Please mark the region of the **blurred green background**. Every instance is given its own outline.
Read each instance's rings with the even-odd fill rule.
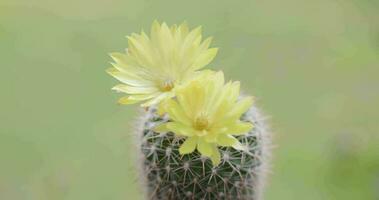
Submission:
[[[243,89],[258,98],[257,104],[266,111],[274,133],[273,167],[266,194],[268,200],[287,200],[379,199],[379,0],[302,0],[210,1],[206,0],[174,1],[69,0],[65,1],[39,0],[1,0],[0,7],[0,200],[107,200],[140,199],[134,160],[138,151],[132,148],[132,127],[137,111],[137,106],[117,106],[116,101],[119,95],[109,90],[117,81],[106,74],[110,59],[107,52],[122,51],[128,45],[124,36],[142,29],[148,30],[154,18],[172,24],[186,20],[192,27],[202,24],[204,35],[214,37],[213,45],[220,48],[219,54],[210,67],[224,70],[228,79],[241,80]]]

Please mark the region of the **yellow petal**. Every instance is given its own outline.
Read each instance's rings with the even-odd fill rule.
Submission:
[[[168,108],[167,105],[168,107],[168,101],[171,100],[167,98],[167,99],[162,100],[158,105],[157,112],[157,114],[161,116],[163,115],[167,112]]]
[[[239,81],[235,81],[231,83],[230,90],[228,92],[228,101],[229,101],[228,103],[232,104],[236,102],[240,94],[240,83]],[[239,102],[236,103],[239,104]]]
[[[225,91],[224,84],[224,76],[223,72],[218,72],[212,77],[214,80],[211,84],[207,84],[208,86],[209,87],[203,86],[206,88],[206,92],[207,96],[205,109],[208,114],[213,118],[213,116],[212,116],[217,110],[220,106],[220,105],[226,97],[224,96],[225,94],[224,89]]]
[[[205,132],[204,136],[205,134],[204,139],[207,140],[205,141],[209,143],[213,143],[217,142],[217,138],[218,134],[217,132],[212,132],[203,130],[203,132]]]
[[[170,131],[167,127],[167,123],[164,123],[160,124],[154,127],[153,130],[154,131],[160,133],[165,133]]]
[[[190,127],[178,122],[168,122],[166,126],[170,131],[175,133],[176,134],[186,136],[193,136],[194,130]]]
[[[136,95],[126,96],[119,99],[118,103],[126,105],[129,104],[133,104],[137,102],[149,99],[154,97],[158,94],[154,93],[152,94],[146,94]]]
[[[205,156],[210,157],[212,156],[213,152],[212,144],[208,143],[201,139],[199,139],[197,144],[197,148],[201,154]]]
[[[238,118],[250,108],[253,103],[253,97],[246,97],[244,98],[238,102],[236,104],[233,108],[228,114],[227,117],[230,118]]]
[[[226,123],[221,120],[225,119],[226,121],[235,120],[235,119],[226,114],[235,108],[236,103],[235,101],[236,101],[239,95],[239,83],[240,82],[237,81],[233,82],[228,82],[224,87],[222,90],[223,91],[221,95],[220,96],[221,101],[218,106],[213,113],[212,117],[214,120],[223,124]],[[240,116],[236,116],[237,119]]]
[[[136,62],[134,58],[129,55],[123,54],[121,53],[115,52],[109,54],[116,63],[111,63],[113,67],[117,69],[119,71],[131,77],[136,78],[145,78],[151,80],[153,79],[153,75],[145,69],[143,68]]]
[[[178,28],[178,27],[175,23],[170,29],[172,35],[174,35],[176,32]]]
[[[179,150],[180,154],[186,154],[191,153],[196,149],[197,141],[197,137],[190,137],[186,139],[184,143],[180,146]]]
[[[180,53],[179,54],[181,59],[183,63],[187,63],[191,60],[183,60],[187,58],[192,58],[195,54],[194,48],[198,47],[199,44],[201,40],[201,27],[199,26],[190,32],[185,38],[179,50]]]
[[[159,95],[158,93],[154,93],[150,94],[141,94],[131,95],[130,94],[129,99],[134,100],[145,100],[153,98]]]
[[[201,36],[202,28],[203,27],[199,26],[197,27],[188,33],[187,37],[185,39],[183,46],[184,47],[189,48],[187,47],[191,45],[191,44],[194,45],[195,41],[200,38],[201,40]]]
[[[109,54],[111,57],[116,63],[116,68],[121,71],[126,71],[133,70],[134,73],[135,71],[138,66],[136,62],[129,56],[123,53],[115,52],[113,52]]]
[[[162,93],[154,98],[140,105],[143,107],[147,107],[158,104],[163,100],[167,98],[172,98],[174,95],[174,93],[167,92],[163,93]]]
[[[126,96],[121,98],[118,100],[119,105],[120,104],[126,105],[131,104],[133,104],[138,102],[142,100],[137,100],[133,99],[135,100],[130,99],[130,96]]]
[[[109,53],[110,57],[117,63],[122,64],[128,63],[127,60],[127,55],[122,53],[116,52],[111,52],[113,53]]]
[[[175,133],[176,135],[185,136],[193,136],[193,132],[190,128],[183,125],[177,122],[167,122],[156,126],[153,130],[160,133],[171,132]]]
[[[193,65],[194,66],[194,70],[197,70],[202,68],[207,65],[213,60],[216,55],[218,51],[218,49],[216,48],[211,48],[200,54],[198,58],[196,60]]]
[[[187,37],[188,31],[189,33],[189,28],[186,22],[184,22],[179,26],[178,30],[179,28],[181,36],[183,39],[186,35]]]
[[[221,146],[231,147],[232,146],[237,144],[238,142],[238,140],[232,136],[230,135],[220,134],[217,139],[217,144]]]
[[[111,89],[120,92],[122,92],[130,94],[145,94],[158,92],[157,88],[153,87],[135,87],[123,84],[120,84],[115,86]]]
[[[187,97],[187,96],[183,91],[177,90],[178,92],[176,94],[177,99],[184,112],[187,116],[193,116],[193,111],[194,111],[192,107],[191,99]]]
[[[135,58],[138,64],[145,67],[152,66],[154,62],[152,57],[151,56],[151,51],[149,46],[146,46],[144,45],[142,40],[136,39],[140,37],[137,35],[133,36],[135,37],[127,36],[128,40],[128,44],[129,48],[128,49],[129,51],[127,52]]]
[[[243,151],[247,151],[249,150],[238,141],[237,142],[237,143],[232,146],[234,149]]]
[[[227,126],[227,132],[231,134],[232,135],[242,135],[247,133],[254,127],[252,123],[246,122],[238,122],[229,126]]]
[[[107,71],[108,73],[120,81],[126,84],[133,86],[149,86],[154,85],[150,82],[152,81],[145,80],[138,77],[132,76],[128,74],[124,73],[121,72],[114,68],[109,68]]]
[[[151,30],[150,36],[153,41],[156,41],[158,36],[158,34],[160,30],[160,25],[158,21],[156,20],[155,20],[152,25]]]
[[[208,38],[204,40],[201,44],[200,48],[202,49],[200,50],[204,50],[208,49],[213,39],[212,37],[208,37]]]
[[[219,150],[217,147],[218,146],[213,145],[215,146],[212,147],[213,151],[211,158],[210,156],[213,166],[218,166],[220,164],[221,158]]]
[[[176,121],[180,122],[189,126],[191,123],[190,119],[187,116],[183,110],[183,108],[175,101],[171,99],[167,101],[167,106],[166,104],[167,111],[171,119],[172,119],[175,121]]]
[[[159,48],[160,46],[160,53],[167,59],[169,59],[170,54],[173,48],[173,40],[171,32],[169,28],[166,23],[163,23],[161,26],[160,38],[159,42],[160,42]]]

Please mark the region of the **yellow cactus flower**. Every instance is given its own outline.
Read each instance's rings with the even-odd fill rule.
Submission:
[[[220,164],[220,154],[217,146],[232,147],[239,150],[244,149],[240,143],[234,136],[245,134],[254,127],[251,123],[240,121],[241,115],[247,111],[251,106],[253,102],[252,97],[245,97],[239,100],[240,90],[240,83],[236,81],[224,84],[224,74],[220,72],[207,71],[185,85],[178,87],[176,91],[176,99],[167,99],[161,103],[160,109],[169,115],[170,121],[159,125],[155,127],[155,131],[160,132],[172,132],[176,135],[186,137],[185,141],[181,146],[179,150],[180,154],[186,154],[191,153],[196,149],[203,155],[211,158],[214,165]]]
[[[156,20],[152,25],[150,37],[142,31],[140,34],[133,34],[128,37],[128,48],[126,53],[111,53],[110,56],[114,59],[113,67],[107,70],[108,73],[123,83],[112,88],[119,92],[127,93],[128,95],[119,100],[119,104],[132,104],[143,101],[141,106],[145,107],[157,104],[166,98],[170,98],[175,95],[174,90],[177,86],[187,81],[200,69],[207,65],[213,60],[217,53],[217,48],[209,48],[212,38],[210,37],[202,41],[201,27],[190,30],[186,23],[179,25],[174,25],[170,27],[165,23],[159,24]]]

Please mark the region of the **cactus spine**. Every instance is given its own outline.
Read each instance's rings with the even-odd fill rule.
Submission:
[[[166,116],[161,117],[156,114],[156,107],[149,107],[144,114],[138,132],[139,147],[141,152],[141,161],[142,165],[140,177],[143,177],[144,188],[146,193],[146,199],[160,200],[205,199],[227,199],[250,200],[261,200],[267,166],[269,150],[269,134],[266,127],[265,122],[258,109],[253,105],[241,118],[242,121],[251,122],[255,127],[245,135],[238,136],[237,139],[249,149],[245,152],[226,147],[220,148],[221,156],[222,160],[220,166],[214,167],[209,159],[203,157],[196,151],[190,154],[184,155],[180,155],[178,149],[183,142],[183,138],[176,136],[172,133],[160,134],[153,131],[152,128],[159,124],[171,120]]]

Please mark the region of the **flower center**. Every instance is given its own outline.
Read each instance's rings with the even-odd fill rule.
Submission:
[[[204,115],[203,114],[198,117],[196,117],[193,125],[196,130],[200,130],[200,131],[208,128],[209,123],[208,118]]]
[[[166,92],[173,90],[171,89],[174,88],[174,81],[173,81],[169,79],[165,81],[161,84],[160,90],[161,88],[161,91]]]

